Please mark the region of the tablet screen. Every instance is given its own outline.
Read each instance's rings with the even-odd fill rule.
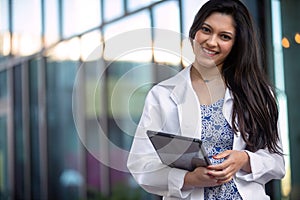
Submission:
[[[211,164],[206,153],[204,148],[203,148],[201,140],[194,138],[186,137],[167,133],[152,131],[148,130],[147,134],[152,143],[162,162],[163,163],[171,167],[174,167],[184,169],[191,171],[195,169],[196,167],[201,166],[207,166]]]

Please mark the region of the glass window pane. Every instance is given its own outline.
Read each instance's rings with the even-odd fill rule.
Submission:
[[[18,3],[12,4],[13,8],[13,33],[12,40],[13,38],[12,49],[12,54],[19,56],[23,56],[30,55],[40,50],[42,45],[41,42],[41,0],[30,0],[28,1],[18,1]]]
[[[57,62],[48,60],[46,68],[46,83],[47,87],[46,91],[47,99],[47,134],[48,167],[48,180],[48,186],[49,196],[53,199],[78,199],[80,194],[80,189],[84,181],[83,174],[81,170],[81,165],[84,161],[81,158],[81,144],[78,138],[77,131],[74,123],[72,109],[72,95],[74,82],[77,69],[79,63],[71,61]]]
[[[100,12],[101,8],[100,7],[100,1],[98,0],[88,0],[90,1],[82,0],[66,0],[64,1],[63,2],[63,37],[68,37],[85,31],[100,25],[101,21]]]
[[[181,40],[179,14],[179,6],[177,1],[168,1],[159,5],[154,8],[154,25],[156,29],[154,29],[154,58],[156,62],[163,63],[167,63],[173,65],[179,65],[181,60],[180,54],[181,50],[181,45],[180,47]]]
[[[124,60],[131,60],[144,62],[145,61],[150,61],[152,58],[151,46],[152,46],[151,36],[151,32],[150,28],[151,26],[150,19],[148,11],[144,11],[128,17],[115,23],[108,25],[104,27],[104,35],[105,41],[104,58],[107,60],[121,59]]]
[[[2,71],[1,73],[0,71],[0,99],[7,96],[7,75],[6,71]]]
[[[119,17],[124,14],[124,3],[123,5],[124,0],[104,0],[103,5],[104,3],[104,21],[108,21],[113,19]]]
[[[101,38],[102,38],[100,31],[96,30],[97,31],[90,32],[86,34],[83,35],[80,39],[80,49],[81,47],[80,53],[81,59],[84,61],[89,61],[101,59],[99,58],[103,56],[103,43]]]
[[[167,1],[164,3],[162,3],[155,7],[154,8],[154,27],[158,28],[171,30],[173,31],[180,32],[180,27],[179,6],[178,1]]]
[[[139,9],[143,7],[145,7],[151,4],[152,3],[162,1],[160,0],[137,0],[139,1],[135,0],[128,0],[128,7],[129,11],[133,11]]]
[[[40,179],[41,181],[40,172],[40,156],[39,135],[39,131],[38,100],[38,60],[31,60],[29,63],[29,109],[30,107],[29,113],[30,121],[29,119],[30,124],[30,128],[29,132],[30,136],[30,144],[31,172],[31,198],[34,199],[40,199],[42,194],[41,193],[41,184]]]
[[[194,18],[198,11],[204,3],[205,3],[209,0],[184,0],[186,1],[182,1],[182,5],[183,15],[182,14],[183,20],[183,34],[187,37],[188,37],[188,33],[191,26],[193,22]]]
[[[52,48],[48,49],[48,50],[46,53],[49,59],[56,60],[70,60],[77,61],[79,60],[81,55],[80,54],[80,39],[77,37],[75,37],[69,40],[65,40],[57,44],[57,45]]]
[[[0,113],[0,183],[1,199],[8,199],[9,197],[9,188],[8,183],[9,185],[8,174],[8,161],[7,142],[7,119],[6,115]],[[1,104],[0,106],[1,108]]]
[[[1,23],[0,29],[1,33],[2,31],[6,31],[9,30],[9,21],[8,10],[9,12],[8,5],[8,0],[1,0],[0,3],[0,25]]]
[[[102,164],[108,164],[108,160],[103,160],[104,153],[106,158],[108,153],[107,145],[103,146],[105,138],[101,136],[106,133],[106,106],[104,106],[106,96],[105,93],[105,82],[103,82],[103,78],[104,74],[102,74],[105,65],[101,59],[89,61],[85,62],[81,65],[79,73],[84,77],[81,81],[77,78],[76,89],[77,97],[84,97],[84,101],[76,100],[74,105],[76,105],[78,110],[77,113],[81,116],[76,116],[76,119],[80,120],[84,120],[85,126],[82,130],[82,133],[78,133],[84,138],[84,146],[88,149],[87,156],[87,188],[89,188],[88,193],[103,192],[102,189],[109,186],[102,184],[109,181],[108,176],[108,171],[105,176],[102,176],[105,171]],[[81,111],[84,106],[85,113],[83,116]],[[99,155],[100,151],[102,156]]]
[[[59,32],[59,23],[58,12],[59,10],[58,1],[48,0],[44,0],[45,22],[44,27],[45,25],[45,36],[44,41],[45,39],[45,45],[48,46],[55,43],[56,42],[60,39]]]
[[[1,1],[0,2],[0,61],[1,61],[3,57],[8,56],[10,52],[10,40],[9,25],[8,6],[8,0],[3,0]]]
[[[21,199],[25,197],[25,177],[24,170],[26,159],[25,161],[24,150],[23,130],[22,109],[22,94],[21,71],[21,67],[20,65],[13,68],[13,76],[14,82],[13,86],[14,86],[13,90],[14,100],[13,104],[14,106],[13,116],[14,122],[13,120],[14,126],[14,150],[15,158],[14,163],[15,185],[15,189],[16,199]]]

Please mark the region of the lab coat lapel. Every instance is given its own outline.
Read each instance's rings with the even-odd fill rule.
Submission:
[[[180,122],[180,125],[182,134],[193,138],[200,137],[201,123],[199,123],[201,118],[200,114],[201,114],[200,110],[200,106],[197,98],[191,86],[187,84],[186,86],[185,97],[184,101],[179,105],[177,106],[181,109],[181,113],[182,118]]]
[[[191,84],[190,77],[189,72],[190,74],[190,67],[188,68],[183,70],[183,72],[178,74],[175,79],[176,84],[170,96],[177,105],[181,134],[185,136],[194,137],[200,137],[201,124],[200,121],[201,117],[200,114],[200,106],[198,100],[194,91]]]

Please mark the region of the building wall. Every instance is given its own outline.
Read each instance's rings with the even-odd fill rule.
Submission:
[[[299,11],[300,7],[300,2],[295,0],[290,1],[281,1],[282,5],[282,22],[283,36],[287,39],[289,43],[288,47],[283,49],[284,63],[284,69],[286,88],[288,115],[290,146],[291,177],[292,187],[292,192],[291,199],[300,199],[300,174],[298,170],[300,166],[300,157],[297,155],[300,150],[300,127],[299,123],[300,119],[300,115],[298,107],[298,103],[300,96],[298,85],[298,81],[300,73],[300,56],[299,58],[300,50],[300,28],[299,19],[300,15]]]
[[[0,199],[91,199],[109,196],[118,199],[161,199],[143,191],[135,182],[127,170],[126,161],[132,140],[143,106],[145,96],[153,84],[176,73],[183,67],[189,64],[193,59],[187,35],[195,13],[206,0],[147,0],[143,1],[131,0],[75,0],[71,1],[33,0],[24,1],[0,0],[0,192]],[[298,96],[295,94],[297,65],[293,62],[296,56],[297,43],[290,48],[283,50],[285,60],[286,72],[290,127],[297,127],[297,113],[294,107]],[[271,1],[266,0],[262,3],[251,0],[245,2],[254,16],[257,24],[265,38],[269,35],[266,21],[271,21]],[[291,171],[293,175],[293,184],[298,187],[297,168],[297,143],[291,142]],[[282,2],[283,14],[294,19],[292,13],[297,13],[292,5],[300,5],[296,0],[290,4]],[[281,192],[273,192],[279,184],[272,182],[268,190],[273,199],[281,198]],[[293,28],[282,29],[296,31],[297,19],[292,22],[290,18],[282,19]],[[273,55],[271,40],[265,40],[268,55]],[[297,128],[290,130],[291,138],[297,140]],[[270,63],[268,71],[275,71]],[[264,16],[264,10],[269,14]],[[273,61],[273,56],[268,59]]]

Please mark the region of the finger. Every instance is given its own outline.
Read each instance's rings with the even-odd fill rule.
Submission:
[[[235,174],[236,172],[235,168],[229,165],[229,166],[225,168],[220,170],[216,170],[212,169],[209,171],[208,170],[208,174],[210,174],[210,175],[218,177],[228,175],[226,176],[230,175],[230,176]]]
[[[221,178],[226,176],[227,174],[225,171],[221,170],[219,171],[209,171],[208,173],[209,175],[218,179],[222,179]]]
[[[218,171],[223,170],[229,166],[229,163],[224,161],[223,163],[214,165],[209,165],[207,168],[207,169],[212,170],[217,170]]]
[[[217,180],[218,185],[219,184],[223,184],[228,182],[232,180],[232,177],[228,177],[230,178],[219,180]]]
[[[214,159],[220,159],[225,158],[229,156],[231,154],[232,150],[227,150],[219,154],[213,156]]]

